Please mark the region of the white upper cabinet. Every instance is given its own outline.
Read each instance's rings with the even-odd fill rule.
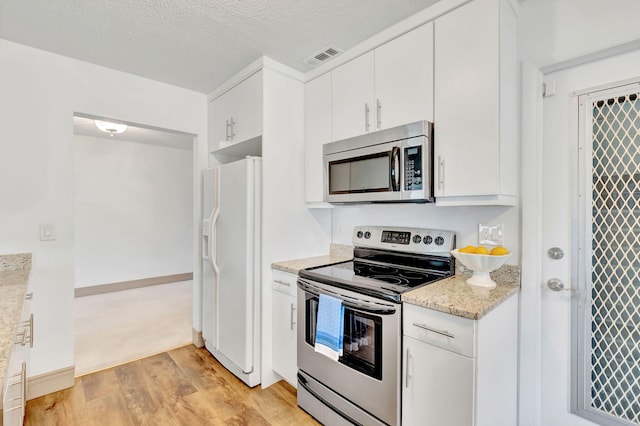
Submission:
[[[209,117],[209,150],[213,151],[224,148],[236,143],[246,141],[262,134],[263,100],[263,72],[260,70],[227,91],[210,102],[208,111]]]
[[[332,70],[331,75],[332,85],[331,89],[332,103],[331,115],[332,119],[332,140],[338,140],[369,132],[374,128],[373,119],[375,98],[374,93],[374,52],[370,51],[363,55]]]
[[[433,121],[434,77],[434,36],[433,23],[428,23],[412,31],[383,45],[375,50],[375,85],[376,107],[376,129],[384,129],[422,120]]]
[[[435,20],[435,49],[434,184],[437,205],[515,205],[517,178],[517,51],[517,18],[509,0],[475,0]]]
[[[434,44],[433,23],[428,23],[403,35],[332,70],[332,140],[338,140],[374,131],[421,120],[433,121],[433,52]]]
[[[327,73],[305,84],[305,184],[305,200],[308,204],[323,203],[323,144],[331,141],[331,73]]]

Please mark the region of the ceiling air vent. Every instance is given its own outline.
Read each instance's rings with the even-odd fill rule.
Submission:
[[[313,67],[317,66],[342,53],[343,50],[333,45],[330,45],[316,52],[312,55],[303,60],[304,63]]]

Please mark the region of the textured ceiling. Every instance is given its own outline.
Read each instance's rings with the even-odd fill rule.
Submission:
[[[330,43],[345,50],[387,27],[433,4],[439,0],[158,0],[0,0],[0,37],[19,43],[111,68],[205,93],[212,90],[242,68],[264,55],[304,72],[310,69],[302,60]]]

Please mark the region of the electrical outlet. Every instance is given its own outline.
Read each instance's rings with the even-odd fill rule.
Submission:
[[[55,240],[56,238],[55,228],[55,224],[51,223],[43,223],[39,225],[40,231],[40,240],[43,241],[48,241]]]
[[[503,225],[501,224],[491,225],[479,224],[478,233],[478,240],[479,244],[493,245],[497,246],[502,245],[503,239]]]

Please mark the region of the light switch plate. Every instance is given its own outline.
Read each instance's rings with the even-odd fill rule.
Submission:
[[[498,246],[503,244],[503,224],[489,225],[479,224],[478,233],[478,240],[479,244],[484,245],[484,244]]]
[[[40,229],[40,240],[43,241],[49,241],[54,240],[56,239],[55,230],[55,225],[52,223],[43,223],[39,225]]]

